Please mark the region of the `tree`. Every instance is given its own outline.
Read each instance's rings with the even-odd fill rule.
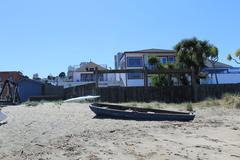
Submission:
[[[36,74],[33,74],[33,80],[41,80],[41,77],[40,79],[38,73],[34,73]]]
[[[65,78],[66,76],[65,72],[61,72],[59,75],[60,78]]]
[[[235,63],[240,64],[240,48],[235,52],[235,56],[236,58],[233,58],[230,53],[229,55],[228,53],[227,60],[231,61],[232,59]],[[235,59],[238,58],[239,60]]]
[[[151,78],[151,79],[153,86],[159,87],[160,86],[167,86],[172,84],[171,80],[171,76],[169,74],[168,76],[157,74],[159,75],[153,75]],[[165,65],[161,64],[156,56],[151,56],[150,58],[149,56],[148,63],[154,67],[152,69],[156,70],[160,70],[166,68],[172,69],[173,67],[172,63],[171,65],[170,63]]]
[[[54,76],[51,74],[49,74],[47,78],[49,80],[54,80]]]
[[[214,46],[213,45],[210,51],[209,61],[210,61],[214,69],[215,69],[215,65],[218,61],[218,48],[217,48]],[[218,83],[218,78],[216,72],[215,73],[215,77],[217,85]]]
[[[148,63],[153,66],[155,67],[159,62],[159,61],[156,56],[150,56],[148,60]]]
[[[205,40],[203,41],[198,39],[194,37],[195,38],[188,39],[184,39],[177,43],[174,48],[176,51],[176,62],[178,67],[181,68],[190,68],[194,70],[194,73],[196,77],[197,83],[200,83],[200,79],[201,71],[204,66],[204,62],[214,53],[213,50],[217,49],[214,45],[210,44],[209,43],[209,42]]]

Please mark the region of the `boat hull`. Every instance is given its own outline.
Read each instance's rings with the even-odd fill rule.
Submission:
[[[95,116],[102,117],[112,118],[121,119],[127,119],[143,121],[192,121],[195,117],[195,115],[190,113],[188,114],[162,113],[157,113],[151,112],[153,113],[144,112],[130,111],[122,110],[112,109],[101,107],[100,107],[93,105],[89,105],[90,109],[97,115]]]
[[[4,113],[0,111],[0,122],[4,121],[7,117]]]

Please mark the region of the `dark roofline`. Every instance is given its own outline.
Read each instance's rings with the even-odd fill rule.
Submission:
[[[88,62],[82,66],[75,70],[78,72],[82,72],[77,70],[81,70],[79,69],[84,68],[89,64],[91,63],[95,65],[96,65],[97,68],[101,68],[103,70],[108,70],[108,69],[92,61]]]
[[[120,61],[124,55],[128,53],[152,53],[152,54],[156,53],[154,54],[159,53],[176,53],[176,51],[174,50],[158,49],[157,49],[151,48],[153,49],[147,49],[135,51],[124,51],[121,57],[120,56]]]
[[[148,49],[133,51],[126,51],[123,53],[176,53],[176,51],[174,50],[161,49],[157,49],[151,48],[153,49]]]
[[[22,78],[24,79],[20,79],[20,80],[16,82],[18,83],[24,81],[30,81],[34,83],[41,84],[39,85],[44,85],[45,83],[31,79],[27,78]]]
[[[0,73],[19,73],[23,75],[23,73],[19,71],[0,71]]]

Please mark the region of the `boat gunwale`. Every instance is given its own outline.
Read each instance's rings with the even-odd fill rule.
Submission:
[[[90,105],[90,107],[94,107],[99,109],[112,111],[132,113],[147,114],[164,115],[169,115],[176,116],[174,115],[181,116],[195,116],[195,112],[189,112],[173,111],[165,110],[149,109],[133,107],[126,107],[126,110],[119,109],[115,109],[107,107],[107,106],[104,108],[104,106],[97,106],[93,104],[99,104],[101,103],[94,103]],[[143,110],[141,109],[146,110],[144,111],[132,110],[132,112],[129,112],[125,111],[129,108],[130,109],[138,109]],[[119,107],[123,107],[123,108],[126,106],[115,105],[111,105],[111,103],[110,106]],[[148,113],[154,110],[154,111],[158,111],[159,112],[154,112],[150,113]],[[105,105],[104,103],[100,105]],[[107,105],[110,105],[109,104],[106,104]],[[151,111],[146,111],[148,110],[149,110]],[[161,112],[162,110],[162,114]]]

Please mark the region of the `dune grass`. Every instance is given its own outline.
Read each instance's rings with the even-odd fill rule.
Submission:
[[[143,102],[135,102],[123,103],[121,104],[126,105],[134,107],[139,107],[156,109],[167,108],[177,109],[184,110],[192,111],[195,109],[193,108],[210,107],[217,107],[219,106],[229,108],[233,108],[240,109],[240,95],[238,94],[225,94],[221,99],[217,99],[209,98],[199,102],[194,103],[190,102],[182,103],[176,104],[178,103],[172,103],[154,102],[147,103]]]
[[[217,99],[209,98],[199,102],[194,103],[190,102],[182,103],[174,103],[154,102],[148,102],[150,103],[142,102],[132,102],[122,103],[120,104],[129,106],[134,107],[138,107],[155,109],[159,109],[166,108],[172,109],[185,110],[192,111],[195,109],[193,108],[212,107],[217,107],[219,106],[229,108],[233,108],[240,109],[240,95],[238,94],[225,94],[221,99]],[[32,106],[36,106],[41,105],[41,104],[50,102],[55,104],[58,105],[62,105],[63,101],[28,101],[24,103],[23,104],[23,105],[28,107]],[[90,103],[88,102],[80,102],[83,103]]]

